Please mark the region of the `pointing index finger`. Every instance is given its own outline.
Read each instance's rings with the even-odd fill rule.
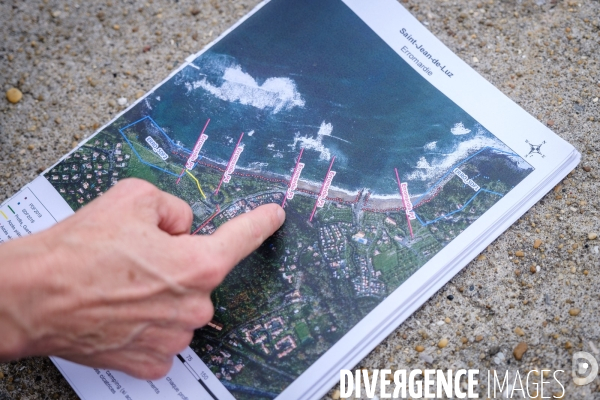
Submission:
[[[268,204],[259,207],[254,210],[236,217],[218,228],[216,232],[206,239],[210,240],[209,244],[222,259],[224,267],[228,268],[227,272],[260,246],[264,241],[280,228],[285,219],[285,212],[278,204]]]

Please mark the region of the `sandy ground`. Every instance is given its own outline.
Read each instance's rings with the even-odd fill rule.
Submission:
[[[564,1],[548,0],[468,1],[407,0],[402,3],[458,55],[520,105],[579,149],[583,156],[582,164],[558,187],[535,206],[359,364],[360,368],[470,368],[520,371],[521,375],[538,368],[571,370],[571,353],[581,350],[597,355],[600,344],[600,280],[598,240],[588,240],[588,234],[600,231],[598,216],[598,134],[600,130],[600,3],[596,0]],[[26,1],[0,1],[0,200],[7,198],[120,110],[117,100],[123,96],[130,102],[160,81],[189,55],[208,43],[256,4],[256,0],[232,1],[149,0],[145,2],[44,0]],[[75,393],[46,358],[34,358],[0,365],[0,399],[76,399]],[[568,399],[600,399],[600,381],[577,388],[566,374],[561,376],[566,385]],[[25,94],[20,103],[12,106],[2,94],[11,87],[18,87]],[[522,341],[529,346],[521,362],[514,359],[512,350]],[[447,337],[448,346],[439,349],[438,342]],[[537,250],[532,247],[536,238],[543,242]],[[339,398],[334,387],[328,396]],[[540,266],[539,271],[530,273],[531,266]],[[548,392],[561,392],[556,384]],[[416,352],[416,346],[423,346],[423,353]],[[516,257],[516,251],[523,251],[524,257]]]

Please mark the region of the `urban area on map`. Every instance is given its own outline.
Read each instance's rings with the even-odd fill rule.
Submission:
[[[191,348],[237,399],[271,399],[280,393],[383,300],[533,171],[530,165],[414,71],[339,0],[324,0],[326,15],[316,15],[309,3],[274,1],[180,71],[48,171],[45,176],[75,211],[127,177],[139,177],[186,201],[194,211],[192,234],[210,235],[224,223],[265,203],[284,205],[288,217],[283,227],[253,254],[238,265],[212,295],[215,308],[214,320],[196,332]],[[317,50],[298,35],[288,35],[288,25],[303,17],[307,22],[301,28],[323,45]],[[338,42],[351,42],[361,49],[374,49],[360,54],[338,50]]]
[[[202,138],[211,136],[200,132],[195,148],[187,149],[172,141],[150,117],[119,129],[117,135],[102,131],[45,175],[75,210],[100,195],[119,180],[128,177],[143,178],[187,201],[194,211],[194,234],[210,234],[230,218],[267,203],[285,204],[287,219],[285,225],[254,254],[239,265],[214,294],[215,317],[194,339],[193,348],[229,389],[239,386],[269,395],[279,392],[322,354],[392,291],[494,204],[528,173],[528,168],[520,171],[514,167],[514,154],[488,147],[481,149],[450,168],[429,191],[418,196],[411,196],[408,185],[401,181],[394,170],[388,172],[398,183],[397,198],[371,199],[371,193],[366,187],[353,197],[330,188],[333,169],[323,170],[324,180],[320,187],[301,183],[301,148],[297,158],[290,160],[290,175],[286,177],[236,169],[235,164],[243,154],[241,141],[233,147],[228,165],[219,165],[200,158]],[[279,379],[265,379],[265,368]],[[260,381],[266,381],[264,387],[255,388]]]

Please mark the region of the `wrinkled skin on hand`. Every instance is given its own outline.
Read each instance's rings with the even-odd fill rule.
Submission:
[[[34,355],[53,355],[93,367],[117,369],[142,379],[155,379],[165,375],[170,368],[174,356],[190,343],[194,330],[211,321],[214,309],[209,295],[236,264],[254,250],[280,227],[286,216],[279,205],[265,205],[232,220],[222,226],[212,236],[191,236],[192,211],[185,202],[141,180],[129,179],[120,182],[103,196],[84,207],[73,216],[43,232],[0,245],[0,349],[0,361]]]

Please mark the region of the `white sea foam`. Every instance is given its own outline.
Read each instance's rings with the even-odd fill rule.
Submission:
[[[428,169],[432,168],[428,161],[424,158],[426,157],[422,157],[418,160],[416,168],[421,169]]]
[[[331,123],[326,123],[323,121],[319,129],[318,134],[320,136],[331,136],[332,130],[333,132],[333,127]]]
[[[409,180],[426,181],[438,178],[459,162],[477,151],[487,147],[491,147],[510,152],[511,150],[504,145],[499,141],[489,137],[478,135],[471,139],[459,143],[451,153],[447,154],[432,155],[428,161],[424,156],[418,161],[415,170],[408,174],[407,179]],[[422,168],[427,162],[430,168]]]
[[[235,170],[242,170],[252,172],[256,172],[257,168],[267,167],[268,163],[253,162],[246,166],[242,166],[238,165]],[[357,196],[360,190],[350,190],[331,185],[330,187],[330,191],[337,191],[353,197]],[[302,179],[299,181],[311,185],[314,191],[318,191],[321,187],[323,183],[322,181],[316,181],[308,179]],[[227,161],[223,160],[219,160],[204,156],[204,159],[210,162],[224,167],[227,165]],[[285,179],[288,179],[292,172],[294,168],[291,168],[289,174],[284,175],[277,173],[272,173],[272,174]],[[371,198],[394,198],[395,195],[372,195]],[[411,198],[414,197],[411,193]]]
[[[435,150],[437,146],[437,141],[433,141],[425,145],[424,148],[427,150]]]
[[[358,193],[360,191],[356,190],[352,191],[352,190],[345,189],[338,187],[334,185],[330,185],[330,192],[334,191],[340,192],[345,194],[349,196],[355,197]],[[305,182],[311,184],[314,188],[318,188],[317,190],[321,188],[323,182],[317,182],[310,180],[301,179],[302,182]],[[334,196],[330,193],[330,197]]]
[[[466,128],[462,122],[459,122],[455,124],[453,128],[451,128],[451,133],[455,135],[464,135],[470,133],[471,131],[470,129]]]
[[[262,171],[263,168],[268,166],[269,165],[268,163],[260,162],[253,162],[249,164],[248,165],[248,169],[256,171]]]
[[[293,144],[289,146],[295,149],[298,142],[302,148],[309,150],[314,150],[320,153],[318,159],[326,161],[331,159],[331,152],[328,148],[324,146],[323,141],[323,136],[331,136],[332,130],[333,132],[333,127],[331,123],[327,123],[323,121],[320,127],[316,138],[311,137],[307,136],[300,136],[300,134],[296,133]]]
[[[399,193],[389,194],[378,194],[372,193],[370,197],[370,199],[386,200],[397,200],[400,202],[402,201]],[[420,195],[422,194],[417,194],[409,193],[411,201],[415,201],[422,196]],[[409,185],[409,189],[410,191],[410,187]]]
[[[353,197],[357,196],[360,190],[350,190],[331,185],[330,187],[330,191],[337,191]],[[257,165],[264,164],[264,166],[268,166],[268,163],[261,163],[257,162],[255,163],[251,163],[246,166],[242,166],[238,165],[235,170],[242,170],[252,172],[256,172]],[[314,191],[318,191],[321,187],[323,183],[322,181],[316,181],[303,178],[299,181],[308,184],[312,187]],[[226,166],[227,162],[223,160],[217,160],[206,157],[203,157],[208,161],[222,166]],[[277,173],[272,173],[272,174],[285,179],[288,179],[294,169],[291,169],[289,175],[284,175]],[[370,197],[381,198],[377,194]],[[393,199],[394,195],[393,195],[388,196]]]
[[[520,157],[516,156],[511,156],[511,159],[515,162],[517,163],[517,167],[521,169],[527,169],[531,168],[531,165],[526,161]]]
[[[252,137],[255,132],[256,131],[252,130],[246,134],[250,137]]]
[[[191,82],[184,83],[188,91],[201,88],[207,91],[219,99],[230,102],[238,102],[244,105],[249,105],[258,108],[262,110],[269,109],[275,114],[283,110],[289,110],[295,107],[304,107],[305,102],[301,95],[298,91],[295,83],[292,79],[281,77],[269,78],[261,85],[250,75],[242,70],[242,67],[238,65],[226,68],[222,77],[224,82],[218,87],[212,84],[206,78],[190,83]]]

